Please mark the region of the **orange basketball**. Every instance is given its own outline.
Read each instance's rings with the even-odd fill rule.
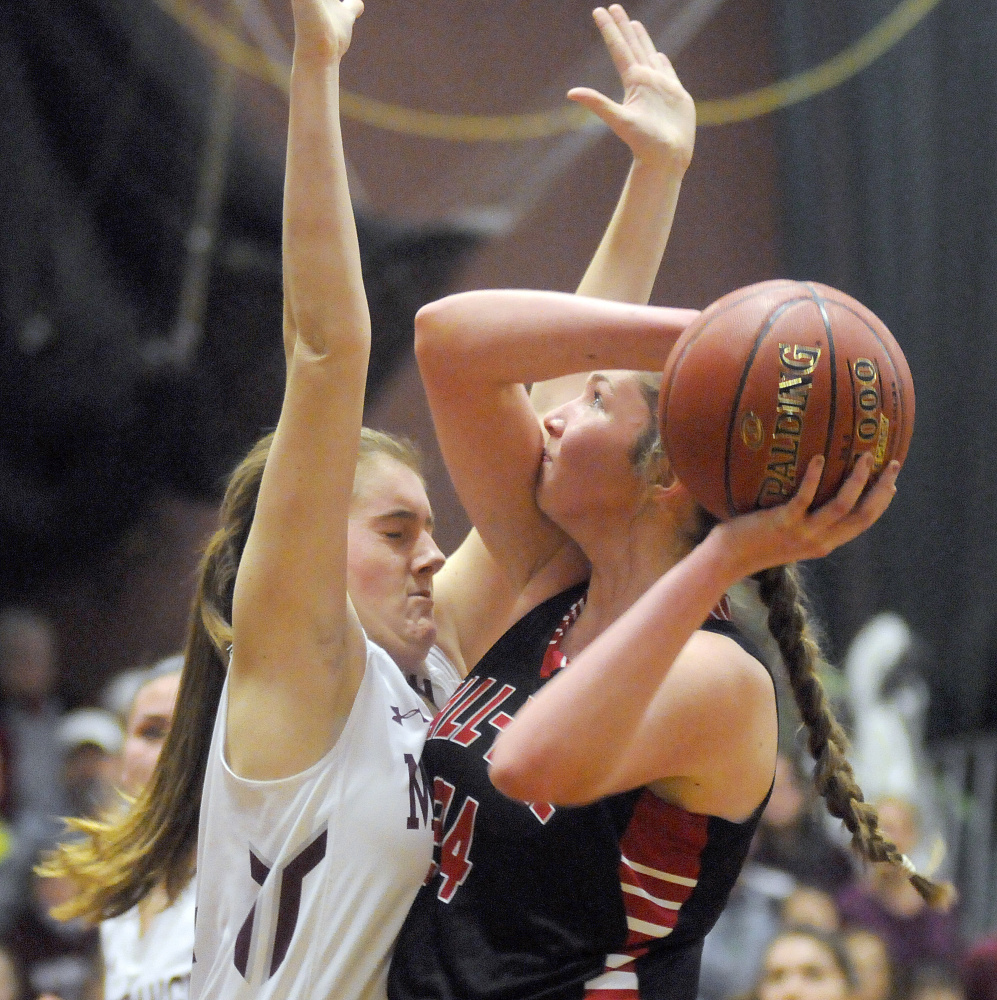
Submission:
[[[871,311],[845,293],[817,283],[773,279],[739,289],[715,301],[686,329],[669,356],[662,380],[659,414],[662,442],[678,478],[708,511],[720,518],[778,504],[793,495],[812,457],[822,453],[826,462],[814,504],[819,505],[834,495],[860,455],[870,450],[875,456],[873,476],[893,459],[905,460],[913,429],[915,401],[912,378],[905,357],[888,329]]]

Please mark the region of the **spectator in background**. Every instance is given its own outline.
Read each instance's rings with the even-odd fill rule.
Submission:
[[[902,1000],[965,1000],[964,988],[957,974],[951,968],[928,965],[913,971],[910,983],[902,996]]]
[[[127,727],[129,715],[138,692],[153,676],[173,672],[179,672],[183,666],[183,653],[176,653],[160,660],[151,666],[144,665],[124,670],[109,679],[102,690],[99,701],[100,707],[115,714],[119,719],[123,729]]]
[[[752,859],[755,863],[787,873],[800,885],[813,887],[835,895],[854,880],[856,868],[846,848],[835,843],[813,809],[813,795],[809,790],[811,783],[804,781],[793,758],[783,751],[777,756],[774,782],[770,799],[762,815],[752,848]]]
[[[54,879],[31,875],[29,899],[18,920],[8,935],[9,946],[23,966],[32,990],[36,993],[53,994],[61,1000],[96,1000],[100,997],[99,984],[99,938],[97,928],[81,920],[60,921],[49,914],[51,907],[64,903],[76,890],[68,878]]]
[[[781,907],[796,884],[789,874],[757,865],[749,858],[732,890],[725,906],[714,926],[704,939],[698,994],[699,1000],[726,1000],[731,996],[747,994],[757,982],[763,953],[781,927]]]
[[[62,794],[61,775],[63,755],[57,733],[62,707],[55,694],[57,678],[55,633],[49,622],[41,615],[23,608],[7,607],[0,614],[0,722],[11,747],[10,790],[13,803],[13,819],[24,835],[40,841],[59,829],[54,818],[66,814],[66,804]]]
[[[6,935],[17,919],[28,895],[30,869],[34,856],[34,845],[22,837],[5,812],[0,811],[0,940]],[[7,745],[5,741],[0,740],[0,801],[10,799],[7,794],[9,761]]]
[[[903,618],[889,611],[871,617],[853,638],[843,662],[851,720],[852,765],[857,779],[869,802],[894,795],[911,803],[917,808],[922,836],[910,857],[918,867],[935,868],[931,847],[940,840],[942,827],[931,767],[924,748],[924,725],[931,695],[925,678],[932,665],[932,657],[925,642],[916,636]]]
[[[195,882],[193,878],[171,905],[164,887],[158,886],[129,911],[101,922],[100,930],[104,972],[103,1000],[126,1000],[143,997],[183,1000],[188,994],[194,943]],[[136,798],[149,781],[172,723],[183,664],[183,656],[173,656],[144,672],[145,679],[134,696],[127,720],[127,729],[120,770],[120,788],[131,798]]]
[[[885,940],[876,932],[860,928],[851,928],[844,932],[843,939],[854,969],[857,984],[854,993],[855,1000],[895,1000],[896,994],[895,975]]]
[[[912,887],[901,869],[883,864],[871,864],[863,880],[845,889],[837,898],[843,926],[867,928],[881,935],[886,943],[895,970],[911,970],[928,964],[953,967],[960,956],[956,918],[953,911],[943,912],[930,908]],[[908,856],[917,848],[920,836],[917,808],[909,801],[897,796],[882,798],[876,805],[882,829],[897,845],[899,850]]]
[[[834,895],[813,883],[832,884],[851,878],[852,864],[845,850],[835,846],[809,808],[799,775],[788,754],[778,754],[773,789],[754,840],[751,854],[718,920],[704,941],[698,1000],[721,1000],[749,992],[758,979],[764,950],[783,926],[798,924],[834,932],[839,922]]]
[[[24,972],[17,955],[5,945],[0,944],[0,1000],[31,1000],[34,994],[30,991]]]
[[[997,1000],[997,930],[975,941],[966,952],[962,965],[962,977],[965,990],[965,1000]]]
[[[822,932],[812,928],[788,927],[776,936],[766,950],[762,960],[762,970],[756,986],[751,995],[751,1000],[854,1000],[856,979],[843,941],[839,935]]]
[[[840,928],[840,917],[835,899],[829,892],[806,885],[797,885],[782,903],[781,912],[782,925],[809,927],[832,933],[837,932]]]
[[[124,739],[122,729],[116,716],[102,709],[94,708],[79,708],[67,712],[59,722],[57,734],[63,753],[62,782],[66,804],[65,812],[68,817],[94,817],[113,803],[120,770],[120,756]]]

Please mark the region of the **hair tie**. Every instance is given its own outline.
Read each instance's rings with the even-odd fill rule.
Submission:
[[[917,868],[906,854],[901,854],[899,861],[900,865],[909,877],[915,877],[918,873]]]

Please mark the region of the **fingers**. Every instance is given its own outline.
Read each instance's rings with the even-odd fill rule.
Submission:
[[[648,64],[649,58],[634,26],[634,22],[631,22],[622,6],[615,4],[609,8],[609,12],[625,43],[630,57],[631,64],[635,63]]]
[[[599,92],[590,88],[576,87],[569,90],[566,96],[571,100],[583,106],[596,115],[612,128],[617,120],[619,106]]]
[[[617,71],[622,77],[634,62],[634,56],[627,41],[614,17],[604,8],[600,7],[593,10],[593,17]]]
[[[632,66],[643,65],[654,68],[662,68],[663,56],[657,52],[653,41],[644,27],[640,22],[630,20],[622,6],[614,4],[608,8],[598,7],[593,12],[593,17],[602,35],[613,62],[621,76]]]
[[[832,499],[805,517],[815,534],[824,538],[829,550],[855,537],[875,522],[889,506],[896,492],[896,481],[900,468],[900,463],[891,462],[881,473],[873,485],[869,485],[874,463],[872,453],[865,453],[857,459],[851,472]]]
[[[635,45],[639,47],[644,62],[649,65],[658,66],[663,56],[657,50],[656,46],[643,24],[638,21],[631,21],[630,24],[634,34]]]
[[[834,500],[829,502],[838,504],[843,513],[853,510],[861,497],[870,477],[873,466],[873,456],[871,452],[865,452],[857,459],[850,474],[840,488]]]
[[[882,471],[876,481],[867,491],[861,501],[861,506],[866,509],[871,516],[870,524],[876,520],[888,507],[896,494],[896,483],[902,464],[894,460]]]
[[[802,481],[789,503],[799,509],[800,513],[805,513],[811,505],[818,490],[824,466],[824,459],[823,455],[817,455],[809,462]]]

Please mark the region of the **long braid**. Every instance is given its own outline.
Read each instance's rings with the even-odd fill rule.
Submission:
[[[904,870],[915,889],[932,906],[943,908],[951,902],[955,892],[949,884],[934,882],[918,873],[911,861],[880,831],[875,807],[865,802],[847,757],[848,741],[845,732],[835,717],[816,670],[819,659],[819,649],[809,624],[797,566],[783,566],[766,570],[756,576],[760,597],[768,609],[768,627],[778,644],[801,717],[807,728],[809,749],[816,763],[814,782],[830,813],[841,820],[851,834],[854,849],[868,861],[890,863]]]

